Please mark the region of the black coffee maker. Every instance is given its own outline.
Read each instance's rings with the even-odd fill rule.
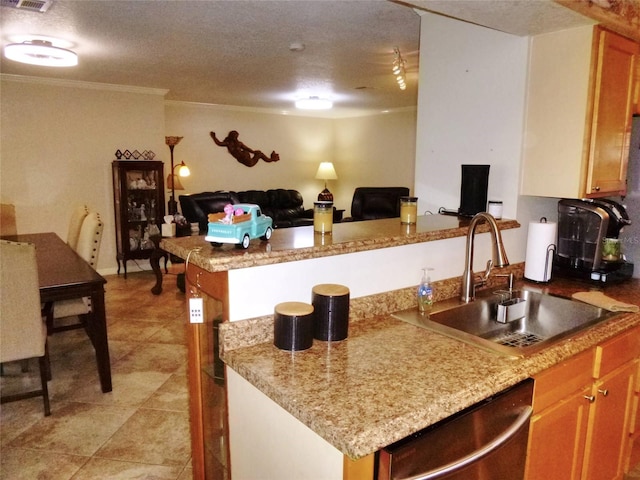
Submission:
[[[554,262],[554,273],[560,276],[585,279],[597,283],[613,283],[625,280],[633,275],[633,264],[625,260],[621,247],[619,235],[623,228],[631,223],[625,208],[617,202],[606,199],[561,199],[558,204],[558,233],[556,258]]]

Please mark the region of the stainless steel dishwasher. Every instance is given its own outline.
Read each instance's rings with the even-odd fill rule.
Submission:
[[[453,416],[382,449],[379,453],[377,480],[523,480],[530,418],[532,411],[533,380],[528,379],[496,395],[470,407]]]

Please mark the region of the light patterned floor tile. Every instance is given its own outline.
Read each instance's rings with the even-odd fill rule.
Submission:
[[[50,480],[69,479],[91,458],[84,456],[68,455],[51,452],[35,451],[27,449],[7,448],[3,448],[0,457],[0,478],[15,480]]]
[[[69,403],[59,408],[52,408],[52,416],[44,417],[10,442],[9,446],[17,448],[28,448],[53,452],[85,456],[92,456],[135,412],[135,408],[115,407],[82,403]]]
[[[156,465],[111,460],[99,458],[92,458],[74,475],[73,480],[136,480],[140,479],[167,480],[176,480],[184,469],[178,466]]]
[[[107,443],[96,452],[95,457],[161,465],[176,465],[184,467],[190,459],[189,412],[178,412],[141,408],[109,439]]]

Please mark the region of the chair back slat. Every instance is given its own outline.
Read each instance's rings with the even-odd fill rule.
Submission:
[[[67,237],[67,243],[72,249],[77,250],[77,246],[79,237],[83,222],[89,213],[89,209],[86,205],[82,205],[77,207],[72,213],[70,220]]]
[[[104,225],[100,218],[99,214],[95,212],[91,212],[84,218],[78,239],[78,242],[76,250],[81,257],[96,270],[101,242],[103,229]]]

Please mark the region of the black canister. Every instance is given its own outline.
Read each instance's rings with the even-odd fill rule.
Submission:
[[[313,342],[314,307],[308,303],[298,302],[283,302],[275,306],[274,313],[274,345],[281,349],[291,351],[305,350],[311,347]]]
[[[349,297],[350,293],[348,287],[336,284],[320,284],[313,287],[312,292],[312,302],[314,310],[314,338],[319,340],[328,341],[338,341],[347,338],[348,332],[349,310]]]

